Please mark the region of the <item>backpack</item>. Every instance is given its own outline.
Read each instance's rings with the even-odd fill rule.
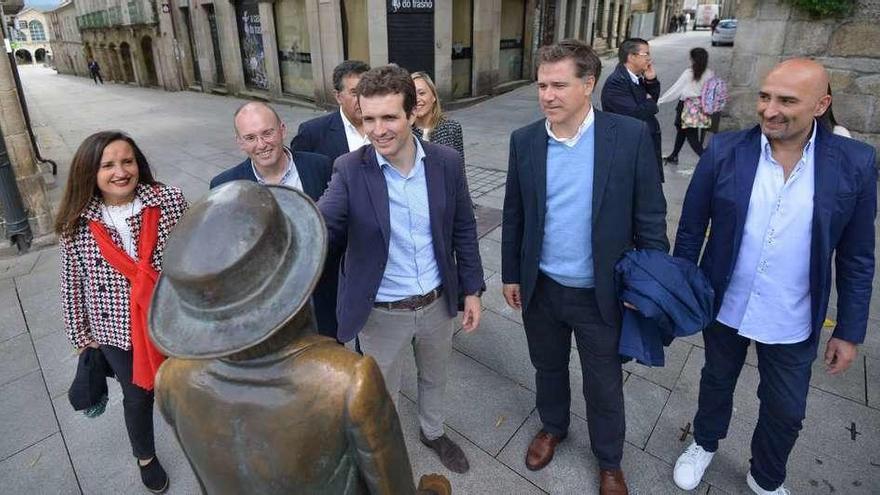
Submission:
[[[724,108],[728,100],[728,90],[726,81],[716,76],[711,78],[703,84],[700,99],[702,108],[705,113],[709,115],[719,112]]]

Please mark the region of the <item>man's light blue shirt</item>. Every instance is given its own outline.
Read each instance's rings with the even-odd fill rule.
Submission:
[[[425,153],[419,141],[413,137],[416,148],[414,166],[407,176],[403,175],[380,154],[376,151],[376,157],[385,178],[389,199],[390,233],[388,258],[383,276],[376,298],[376,302],[393,302],[416,295],[426,294],[441,284],[441,276],[435,257],[430,226],[430,216],[424,159]]]
[[[762,133],[761,140],[761,152],[752,189],[740,247],[733,273],[717,317],[718,321],[737,330],[740,335],[765,344],[784,344],[802,342],[811,335],[811,313],[810,270],[815,173],[814,152],[817,123],[814,121],[812,136],[804,147],[802,156],[786,181],[782,166],[773,158],[770,143]]]
[[[576,288],[594,287],[594,273],[592,249],[592,200],[595,142],[594,112],[591,108],[573,138],[561,139],[555,135],[547,123],[548,141],[546,183],[546,210],[543,241],[539,266],[540,270],[555,281],[564,286]]]

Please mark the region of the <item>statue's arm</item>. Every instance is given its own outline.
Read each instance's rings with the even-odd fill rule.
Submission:
[[[369,488],[371,494],[407,495],[415,493],[414,480],[398,417],[393,403],[386,390],[383,378],[377,364],[370,356],[361,359],[355,367],[353,382],[348,391],[346,410],[346,421],[347,435],[355,456],[361,475]]]

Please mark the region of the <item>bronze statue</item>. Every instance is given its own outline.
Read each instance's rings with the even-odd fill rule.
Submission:
[[[156,286],[149,319],[152,339],[160,350],[169,356],[156,376],[156,399],[160,410],[173,429],[205,493],[316,494],[408,494],[417,493],[397,414],[375,362],[339,346],[334,340],[316,334],[309,297],[320,276],[326,249],[326,231],[316,206],[303,194],[290,188],[235,181],[214,189],[183,216],[167,243],[163,273]],[[449,483],[444,476],[424,476],[418,493],[450,494]]]

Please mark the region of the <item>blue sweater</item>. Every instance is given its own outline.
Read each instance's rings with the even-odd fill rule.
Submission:
[[[539,269],[562,286],[578,288],[594,287],[594,277],[591,230],[594,159],[595,125],[590,125],[574,147],[569,147],[548,137],[547,166],[547,195],[543,242]]]

